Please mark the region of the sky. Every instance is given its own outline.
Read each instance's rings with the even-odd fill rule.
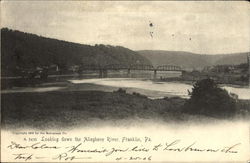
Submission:
[[[92,1],[1,1],[1,26],[47,37],[59,39],[77,43],[94,45],[99,44],[122,46],[135,50],[159,50],[182,51],[204,54],[221,54],[241,52],[250,52],[250,3],[246,1],[181,1],[177,2],[171,1]]]

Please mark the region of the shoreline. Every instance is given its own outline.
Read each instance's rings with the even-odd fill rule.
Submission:
[[[186,91],[191,90],[194,82],[188,81],[166,81],[156,80],[141,78],[93,78],[89,79],[83,78],[71,78],[69,79],[65,79],[57,81],[46,81],[29,86],[21,87],[13,87],[9,89],[2,89],[1,94],[11,93],[26,92],[39,92],[62,91],[97,91],[112,92],[117,90],[121,88],[125,90],[130,94],[137,93],[146,96],[150,99],[162,99],[166,97],[180,97],[186,99],[190,97]],[[219,84],[220,87],[226,87],[230,90],[239,89],[244,89],[244,92],[247,92],[248,87],[231,85],[225,84]],[[166,88],[166,86],[169,87],[168,84],[172,84],[172,86],[177,88],[179,83],[184,88],[180,88],[177,92],[174,88]],[[248,93],[243,93],[244,98],[239,98],[248,100]],[[165,90],[161,88],[161,84]]]
[[[152,100],[140,94],[131,94],[121,91],[108,92],[96,91],[53,91],[51,92],[29,92],[20,94],[18,93],[2,94],[2,99],[4,102],[2,110],[3,115],[5,115],[2,120],[2,126],[11,126],[20,127],[22,126],[36,128],[41,128],[49,126],[58,128],[59,127],[70,127],[80,125],[87,125],[93,121],[101,121],[99,122],[108,121],[112,122],[115,121],[131,119],[139,119],[143,120],[154,119],[161,120],[167,123],[172,123],[201,122],[209,119],[216,120],[234,120],[229,117],[223,118],[199,114],[191,114],[184,112],[183,107],[187,99],[177,98],[168,98]],[[246,101],[239,100],[237,105],[238,109],[243,109],[242,106],[245,105],[245,112],[239,110],[235,115],[235,119],[249,119],[249,112],[247,108],[250,104],[250,100]],[[13,100],[21,102],[17,104],[12,102]]]

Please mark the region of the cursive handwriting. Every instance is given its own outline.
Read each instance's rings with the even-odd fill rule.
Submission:
[[[71,153],[103,153],[106,155],[104,156],[109,156],[113,154],[114,153],[123,152],[127,152],[129,148],[126,148],[122,149],[113,147],[110,149],[103,148],[101,149],[83,149],[81,148],[82,144],[83,143],[79,143],[79,144],[75,146],[67,147],[65,147],[70,149],[66,152]]]
[[[241,144],[239,143],[235,144],[228,147],[225,147],[221,149],[222,148],[199,148],[195,147],[196,142],[194,142],[191,144],[187,146],[181,147],[176,147],[176,145],[177,145],[182,141],[180,140],[174,140],[174,141],[170,143],[166,143],[165,146],[166,147],[162,150],[166,151],[183,152],[189,152],[187,151],[196,152],[215,152],[232,153],[238,153],[238,152],[235,148]],[[162,146],[161,143],[160,146]],[[157,148],[157,147],[158,146],[154,147]]]
[[[91,159],[91,157],[77,157],[73,155],[71,155],[67,153],[62,153],[52,158],[53,160],[57,160],[62,161],[62,160],[67,161],[80,160],[87,159]]]
[[[168,141],[164,143],[152,144],[145,144],[141,143],[134,145],[129,144],[122,146],[100,147],[98,143],[95,147],[85,146],[85,143],[77,143],[76,145],[68,146],[62,146],[50,145],[39,142],[29,145],[23,145],[19,143],[13,141],[6,147],[11,151],[19,151],[19,152],[12,154],[14,160],[23,161],[31,161],[40,159],[44,159],[58,161],[67,161],[82,160],[91,159],[95,156],[104,157],[108,158],[112,160],[120,161],[124,160],[129,161],[149,161],[153,159],[155,153],[158,152],[164,155],[165,152],[183,152],[202,153],[213,153],[236,154],[240,152],[238,148],[242,143],[237,143],[230,145],[219,147],[208,147],[204,146],[202,147],[195,141],[188,144],[183,145],[182,140],[177,139],[172,141]],[[49,154],[51,151],[51,155],[46,155],[46,157],[37,155],[43,154],[39,150],[48,150]]]
[[[14,160],[22,160],[27,161],[32,159],[33,154],[23,153],[19,153],[21,154],[12,154],[15,156]]]
[[[107,149],[102,148],[104,149],[80,149],[80,148],[82,145],[82,143],[79,143],[79,144],[75,146],[67,147],[65,147],[70,149],[66,152],[73,153],[103,153],[108,152]]]
[[[59,149],[62,147],[54,146],[49,146],[45,144],[41,144],[40,142],[35,143],[29,146],[24,146],[18,143],[12,141],[10,145],[8,146],[7,147],[7,148],[14,149],[25,149],[29,148],[34,149]]]

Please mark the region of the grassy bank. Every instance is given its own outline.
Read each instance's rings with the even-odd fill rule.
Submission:
[[[190,115],[182,112],[182,107],[185,103],[185,99],[174,97],[176,98],[169,98],[153,100],[149,99],[146,97],[137,93],[132,94],[128,94],[122,91],[109,92],[93,91],[55,91],[53,92],[45,92],[41,93],[35,92],[2,94],[2,101],[1,105],[2,111],[2,123],[3,127],[32,127],[39,128],[68,127],[78,125],[88,125],[88,122],[98,120],[115,120],[139,118],[146,119],[161,119],[166,122],[171,121],[180,122],[198,119],[209,119],[211,118],[200,115]],[[245,102],[241,107],[249,107],[250,103]],[[243,115],[247,114],[242,112]]]
[[[87,122],[92,119],[121,119],[135,117],[146,118],[164,116],[166,112],[170,112],[175,115],[179,108],[184,102],[184,100],[179,98],[174,100],[169,99],[163,100],[151,100],[138,94],[131,95],[129,94],[119,92],[111,93],[113,92],[90,91],[65,91],[66,92],[26,93],[18,93],[2,94],[2,124],[7,125],[15,124],[20,126],[45,127],[48,125],[57,126],[67,125],[68,126],[76,124],[80,122]],[[167,115],[171,118],[182,118],[177,116]]]

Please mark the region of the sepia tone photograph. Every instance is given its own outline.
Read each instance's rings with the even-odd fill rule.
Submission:
[[[177,162],[214,161],[222,162],[231,161],[247,163],[250,158],[250,145],[249,141],[250,115],[250,3],[245,1],[99,1],[19,1],[2,0],[1,5],[1,143],[2,162],[56,162],[60,161],[81,162],[146,162],[173,161]]]

